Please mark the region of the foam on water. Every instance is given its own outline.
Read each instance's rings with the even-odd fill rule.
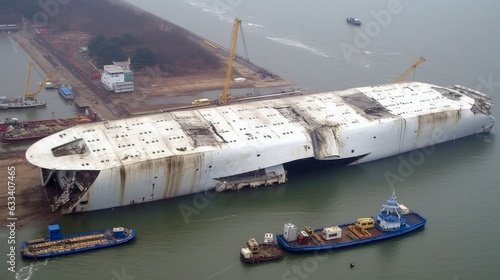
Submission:
[[[322,56],[325,57],[329,57],[326,53],[322,51],[307,45],[295,39],[287,37],[265,37],[268,39],[279,43],[285,45],[292,46],[304,49],[316,55]]]
[[[42,261],[34,262],[32,262],[27,266],[22,267],[16,274],[15,277],[16,280],[29,280],[33,276],[34,272],[38,270],[42,267],[47,266],[48,262],[48,258],[47,258]]]
[[[296,47],[307,51],[315,55],[326,57],[331,57],[323,51],[304,43],[300,40],[288,37],[281,34],[271,35],[271,31],[267,30],[263,30],[265,26],[263,24],[255,23],[256,18],[250,16],[253,22],[246,22],[243,17],[243,25],[247,27],[256,27],[260,28],[260,32],[264,32],[264,36],[268,39],[284,45]],[[231,5],[218,1],[212,1],[204,2],[189,0],[185,0],[188,4],[199,8],[222,21],[225,21],[229,23],[233,23],[236,16],[229,15],[235,10]]]

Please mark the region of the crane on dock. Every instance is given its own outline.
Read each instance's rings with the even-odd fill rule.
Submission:
[[[425,61],[426,60],[422,57],[421,57],[407,69],[395,82],[402,82],[411,72],[415,70],[418,65]]]
[[[228,61],[228,65],[226,73],[225,85],[224,86],[223,93],[220,95],[218,95],[218,100],[220,105],[223,105],[228,104],[229,100],[229,85],[231,80],[232,70],[232,66],[236,51],[236,45],[237,40],[238,30],[241,25],[241,19],[237,18],[235,18],[231,40],[231,46]],[[245,46],[245,52],[246,50],[246,44]]]
[[[28,69],[26,82],[25,89],[25,99],[36,99],[42,88],[45,83],[46,82],[55,74],[56,70],[55,70],[48,75],[44,78],[43,77],[42,83],[41,81],[38,88],[36,91],[32,92],[29,91],[30,82],[30,78],[32,66],[32,62],[30,61],[29,60]]]

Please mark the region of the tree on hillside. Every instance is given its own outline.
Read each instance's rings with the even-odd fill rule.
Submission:
[[[147,66],[152,65],[156,63],[156,60],[154,55],[151,49],[143,47],[144,48],[137,48],[134,55],[132,59],[132,64],[134,69],[142,69]]]
[[[129,46],[134,45],[139,43],[139,40],[130,33],[126,32],[127,33],[123,33],[120,37],[120,39],[122,46]]]
[[[220,58],[215,54],[202,46],[195,40],[191,40],[188,32],[168,22],[158,21],[155,17],[139,12],[124,5],[117,4],[116,0],[108,0],[63,1],[55,0],[0,0],[0,22],[7,20],[4,15],[17,12],[24,14],[26,19],[50,25],[51,33],[56,36],[63,31],[81,31],[94,36],[88,43],[89,55],[98,66],[109,64],[113,61],[121,61],[128,57],[132,58],[133,67],[137,69],[156,64],[164,71],[172,75],[181,75],[218,68],[221,64]],[[59,10],[53,14],[48,14],[39,5],[48,5],[57,1]],[[40,15],[49,15],[49,17],[41,17]],[[55,9],[55,5],[50,7]]]
[[[98,34],[98,35],[93,37],[89,42],[88,47],[89,53],[91,56],[95,56],[104,45],[106,41],[106,37],[102,34]]]
[[[100,66],[105,65],[112,64],[113,61],[121,61],[126,60],[126,58],[125,54],[123,54],[121,47],[118,43],[114,42],[106,42],[104,46],[97,52],[97,64]]]
[[[138,44],[139,40],[131,35],[130,33],[124,33],[120,36],[115,36],[109,39],[108,41],[116,42],[122,46],[128,46]]]

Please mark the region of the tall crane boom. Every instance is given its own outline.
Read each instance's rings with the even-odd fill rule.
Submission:
[[[28,69],[26,81],[25,90],[25,97],[28,98],[29,92],[30,79],[32,64],[30,60],[28,64]]]
[[[29,92],[30,78],[32,66],[32,62],[30,61],[29,60],[28,69],[26,82],[25,89],[25,98],[28,99],[36,99],[38,95],[43,87],[44,83],[49,80],[52,75],[57,71],[55,70],[48,75],[41,81],[37,90],[33,92]]]
[[[422,57],[421,57],[407,69],[395,82],[400,82],[404,80],[411,72],[415,70],[418,65],[425,61],[426,60]]]
[[[231,80],[232,68],[233,61],[235,56],[238,31],[238,30],[241,24],[241,19],[237,18],[235,18],[231,40],[231,45],[230,52],[228,60],[228,65],[226,73],[226,78],[224,87],[222,95],[218,95],[219,103],[219,104],[223,105],[228,104],[229,96],[229,85]]]

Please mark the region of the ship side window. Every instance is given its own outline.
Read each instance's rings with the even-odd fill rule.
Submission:
[[[59,157],[63,156],[81,154],[85,154],[89,152],[89,150],[85,143],[86,142],[82,139],[78,139],[67,143],[51,149],[52,153],[53,153],[54,157]]]

